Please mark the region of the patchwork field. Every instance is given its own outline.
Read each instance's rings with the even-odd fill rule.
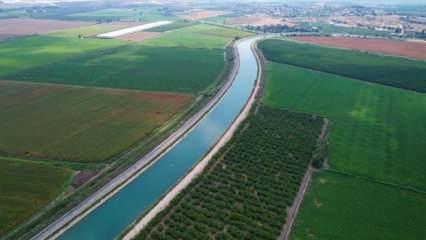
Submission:
[[[275,18],[264,16],[265,17],[259,16],[241,16],[243,17],[239,17],[231,18],[230,23],[230,24],[241,25],[257,25],[261,26],[266,25],[273,25],[280,24],[290,26],[294,26],[296,25],[292,23],[279,18]]]
[[[64,189],[71,176],[72,171],[68,169],[55,167],[44,164],[27,161],[0,159],[0,188],[1,192],[0,197],[0,236],[12,229],[15,226],[28,218],[37,211],[60,194]],[[2,133],[3,136],[3,128]]]
[[[230,42],[237,37],[243,37],[252,35],[252,33],[245,32],[229,28],[225,28],[216,26],[200,24],[193,26],[187,27],[174,30],[175,31],[166,32],[159,38],[148,40],[141,43],[146,46],[178,47],[197,48],[217,48],[222,49]]]
[[[72,14],[65,17],[76,20],[91,21],[99,20],[104,21],[149,21],[170,20],[177,19],[177,17],[172,15],[166,10],[162,6],[156,7],[157,6],[150,7],[144,6],[146,7],[124,8],[109,8],[100,10],[78,13]]]
[[[188,105],[192,99],[191,95],[146,92],[122,90],[40,85],[4,81],[0,81],[0,133],[0,154],[7,155],[71,161],[91,162],[102,161],[128,148],[133,144],[150,133],[154,129],[162,125],[174,115]]]
[[[92,22],[70,21],[52,20],[31,19],[27,18],[17,18],[15,19],[6,19],[0,20],[0,41],[6,39],[19,37],[38,34],[44,34],[55,31],[64,29],[73,28],[95,24]]]
[[[192,20],[198,20],[213,17],[229,14],[231,12],[212,10],[196,10],[187,14],[181,15],[179,16],[185,19]]]
[[[200,177],[193,182],[162,212],[144,229],[137,239],[277,239],[286,219],[286,209],[292,202],[311,159],[323,122],[322,118],[309,115],[278,110],[266,107],[262,107],[256,115],[252,115],[228,144],[213,158],[212,162]]]
[[[322,47],[309,44],[301,44],[288,41],[274,40],[269,40],[261,43],[260,47],[266,55],[269,60],[336,74],[344,76],[396,87],[413,90],[420,92],[426,92],[426,65],[424,61],[418,61],[395,57],[391,57],[346,50]]]
[[[381,184],[343,175],[326,172],[316,174],[314,178],[310,189],[307,193],[292,232],[291,239],[296,240],[314,239],[319,240],[340,239],[355,240],[364,239],[387,240],[423,239],[426,234],[425,221],[426,207],[426,195],[403,190]]]
[[[426,43],[418,42],[402,41],[390,40],[357,38],[341,37],[326,37],[304,36],[299,37],[292,37],[292,39],[299,41],[322,45],[341,48],[345,48],[363,51],[383,53],[393,55],[410,57],[422,59],[426,59]]]
[[[204,90],[217,80],[224,66],[223,50],[225,46],[237,36],[244,36],[248,34],[230,29],[202,25],[197,25],[166,32],[152,39],[146,39],[142,42],[137,44],[120,40],[105,40],[90,38],[79,39],[77,35],[84,31],[71,30],[58,32],[50,35],[26,38],[0,44],[0,79],[38,82],[57,83],[132,89],[139,89],[153,91],[172,91],[197,93]]]
[[[268,63],[268,78],[265,101],[269,105],[299,111],[319,114],[327,117],[333,122],[330,139],[330,147],[329,158],[331,167],[340,170],[367,176],[373,178],[406,186],[410,186],[426,190],[426,176],[424,172],[426,168],[426,149],[422,146],[426,146],[426,95],[384,86],[338,76],[278,63]]]

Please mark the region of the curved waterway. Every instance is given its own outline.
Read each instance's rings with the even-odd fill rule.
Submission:
[[[177,144],[155,163],[122,189],[68,230],[58,238],[65,240],[85,239],[98,240],[113,239],[154,204],[176,184],[215,144],[238,116],[250,96],[256,81],[258,68],[256,58],[251,48],[252,43],[257,39],[251,38],[241,42],[236,46],[240,57],[240,67],[233,83],[223,97],[205,117]]]

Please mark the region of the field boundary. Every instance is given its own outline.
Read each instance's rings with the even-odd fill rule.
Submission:
[[[189,131],[196,126],[201,119],[219,102],[232,84],[234,79],[231,74],[217,94],[200,110],[183,124],[180,128],[176,130],[169,136],[142,158],[123,172],[110,181],[72,209],[67,213],[55,221],[33,237],[31,239],[42,239],[55,238],[75,224],[87,215],[97,207],[103,203],[143,172],[159,159],[164,154],[181,140],[186,134]],[[235,63],[233,74],[237,68]]]
[[[354,51],[368,54],[381,56],[388,57],[393,57],[411,60],[420,61],[425,61],[426,63],[426,58],[417,58],[408,56],[393,54],[383,52],[379,51],[371,51],[352,48],[350,48],[335,46],[304,41],[296,39],[289,37],[288,37],[284,40],[302,44],[307,44],[315,46],[324,47],[334,49],[346,50],[350,51]],[[405,42],[404,40],[388,38],[371,38],[355,37],[351,37],[349,38],[360,39],[385,40],[394,41]],[[334,38],[338,38],[340,37],[327,36],[326,37]],[[426,42],[425,45],[426,47]]]
[[[258,68],[256,82],[251,92],[250,98],[246,102],[243,108],[236,119],[231,124],[218,141],[201,160],[197,162],[189,172],[179,180],[179,182],[173,187],[145,214],[137,221],[133,225],[133,227],[127,229],[122,235],[124,240],[130,240],[137,236],[137,234],[155,218],[155,216],[169,206],[172,201],[202,173],[209,165],[214,155],[220,151],[229,141],[238,129],[240,123],[241,123],[249,116],[251,108],[256,101],[256,97],[260,88],[260,82],[262,78],[262,75],[260,59],[256,51],[255,43],[252,43],[251,49],[256,58]],[[232,78],[236,78],[236,73],[234,73]],[[239,59],[238,64],[239,66]]]
[[[300,207],[304,199],[305,195],[308,190],[310,186],[313,174],[317,171],[312,165],[312,158],[308,167],[308,168],[300,185],[299,190],[290,208],[287,209],[287,218],[279,237],[278,236],[278,240],[288,240],[295,221],[297,217]],[[329,126],[330,122],[327,118],[323,118],[323,124],[321,132],[317,142],[317,149],[320,142],[325,141],[328,137]]]

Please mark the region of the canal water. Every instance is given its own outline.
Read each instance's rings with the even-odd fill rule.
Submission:
[[[164,194],[180,180],[208,151],[220,138],[238,115],[249,98],[257,77],[257,64],[255,56],[251,49],[251,45],[256,39],[252,38],[240,42],[237,46],[240,57],[240,66],[235,80],[223,97],[207,115],[176,145],[159,160],[139,176],[117,193],[60,236],[59,239],[66,240],[84,239],[97,240],[113,239],[150,207]]]

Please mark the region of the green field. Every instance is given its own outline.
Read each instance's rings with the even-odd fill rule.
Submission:
[[[426,209],[426,195],[403,190],[381,184],[343,175],[327,172],[315,174],[311,187],[306,196],[294,226],[291,238],[293,240],[304,240],[308,239],[317,240],[343,239],[352,240],[366,239],[383,240],[394,240],[423,239],[426,234],[425,221]]]
[[[44,164],[25,161],[0,159],[0,236],[10,230],[16,225],[29,218],[33,214],[65,190],[65,187],[71,176],[71,170],[64,168],[55,167]]]
[[[413,90],[421,92],[426,92],[426,62],[406,59],[397,57],[390,57],[354,51],[331,48],[322,47],[309,44],[302,44],[288,41],[276,40],[268,40],[263,42],[259,45],[268,59],[273,61],[336,74],[344,76],[401,88]]]
[[[65,17],[71,19],[78,20],[93,21],[97,20],[128,21],[150,21],[169,20],[173,20],[178,18],[166,12],[160,7],[143,7],[141,8],[109,8],[100,10],[71,14]]]
[[[367,176],[381,180],[423,189],[426,189],[426,176],[423,172],[426,168],[426,148],[426,121],[426,95],[417,93],[346,78],[331,74],[319,72],[283,64],[268,63],[268,77],[266,93],[264,100],[270,106],[286,108],[297,111],[316,113],[328,117],[333,123],[330,139],[331,143],[329,157],[331,167],[337,169]]]
[[[391,34],[391,32],[385,31],[379,31],[371,29],[352,27],[348,27],[338,26],[326,23],[303,23],[302,26],[313,27],[317,27],[321,33],[330,34],[339,33],[343,33],[357,35],[379,36],[384,37],[389,37]]]
[[[126,41],[88,38],[78,39],[79,34],[84,35],[105,28],[100,25],[57,32],[47,36],[30,37],[4,43],[0,43],[0,79],[93,86],[158,91],[171,91],[197,93],[201,92],[216,82],[225,64],[223,58],[224,47],[237,36],[244,36],[248,33],[205,25],[200,25],[183,28],[167,32],[157,38],[139,43],[130,43]]]
[[[161,213],[144,229],[137,239],[277,239],[286,219],[286,209],[292,202],[298,190],[300,182],[303,177],[311,159],[323,121],[321,117],[278,110],[262,106],[256,115],[252,115],[246,123],[242,125],[237,133],[233,138],[213,159],[210,165],[199,178],[194,181]]]
[[[203,91],[217,79],[224,66],[223,50],[217,49],[184,48],[176,47],[152,47],[136,45],[130,45],[124,47],[112,48],[83,55],[20,71],[14,74],[7,75],[3,78],[16,80],[79,85],[131,89],[138,89],[152,91],[171,91],[197,93]]]
[[[68,37],[58,36],[54,34],[47,36],[37,36],[17,39],[12,41],[2,42],[0,44],[0,79],[4,79],[5,75],[13,73],[23,69],[39,66],[46,64],[63,60],[67,58],[78,56],[93,51],[115,47],[125,44],[126,42],[122,41],[112,40],[107,41],[98,39],[78,39],[77,35]]]
[[[166,32],[158,38],[150,39],[141,43],[144,45],[149,46],[176,47],[201,48],[217,48],[222,49],[236,37],[243,37],[248,36],[253,34],[229,28],[225,28],[211,25],[200,24],[194,26],[177,29],[173,31]]]
[[[336,239],[421,239],[426,233],[424,229],[426,208],[426,196],[408,189],[416,189],[421,192],[426,189],[425,161],[426,157],[426,122],[426,98],[424,94],[362,81],[332,74],[275,62],[269,62],[267,68],[267,79],[264,103],[270,106],[325,116],[331,120],[330,142],[328,159],[331,170],[314,174],[312,185],[308,192],[297,217],[291,236],[292,240],[313,239],[321,240]],[[306,60],[303,64],[312,69],[313,59],[318,60],[314,68],[325,69],[336,66],[336,62],[327,57],[321,58],[330,51],[333,56],[334,49],[322,48],[323,53],[317,55],[315,50],[311,53],[312,61],[307,59],[305,47],[290,49],[287,45],[281,48],[279,43],[274,43],[277,48],[263,52],[270,58],[284,63],[288,59]],[[380,57],[375,65],[380,66],[396,58]],[[345,63],[347,50],[337,59]],[[360,73],[375,75],[373,70]],[[390,73],[395,70],[391,68]]]
[[[182,110],[193,100],[191,95],[160,93],[151,93],[136,91],[41,85],[0,81],[0,139],[0,154],[5,155],[86,162],[103,161],[126,149],[139,140],[150,134],[152,130],[162,125],[174,115]]]

